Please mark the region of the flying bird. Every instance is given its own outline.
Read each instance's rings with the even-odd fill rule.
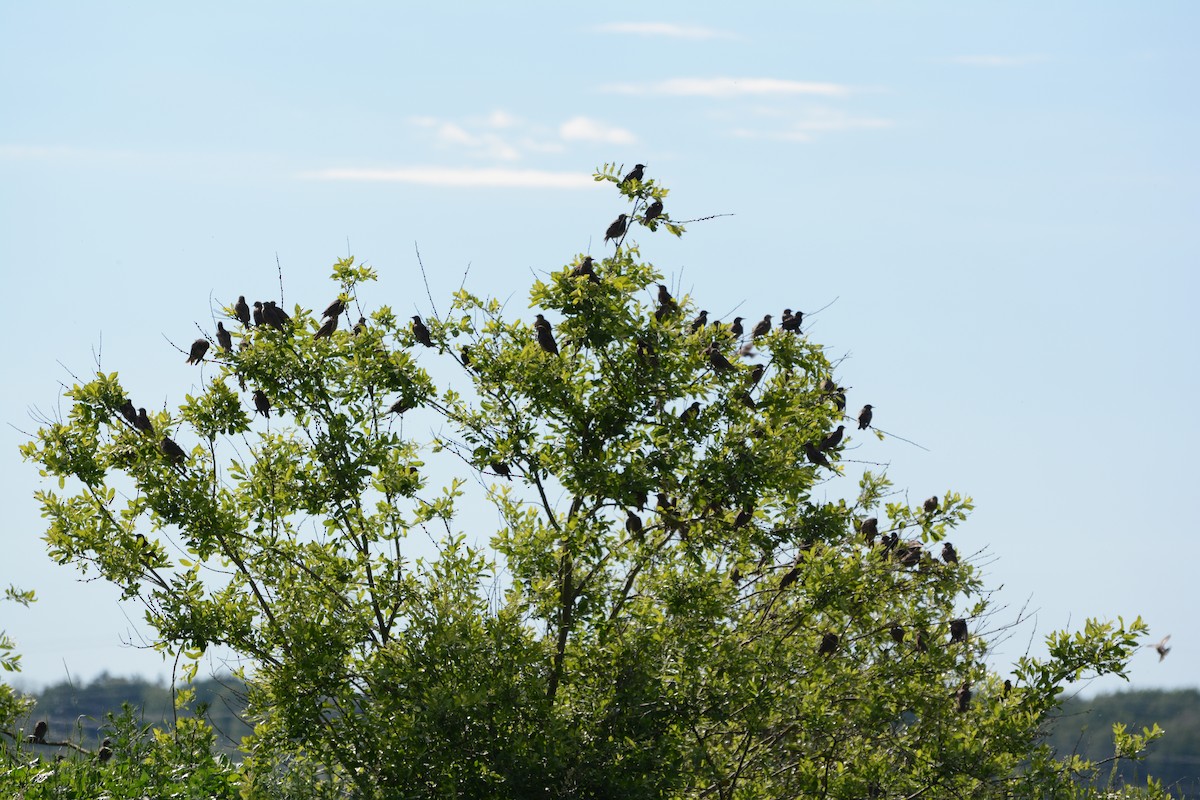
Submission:
[[[199,364],[202,360],[209,347],[209,342],[204,338],[196,340],[192,343],[186,363],[191,364]]]
[[[825,451],[829,450],[837,446],[842,440],[844,433],[845,425],[839,425],[835,430],[822,439],[818,446],[820,450]]]
[[[239,296],[237,301],[234,306],[236,318],[240,321],[243,327],[249,326],[251,319],[251,313],[244,296]]]
[[[655,200],[646,210],[643,218],[644,223],[648,223],[658,218],[663,213],[663,203],[659,200]]]
[[[412,316],[412,332],[417,342],[427,347],[432,347],[434,346],[428,329],[421,319],[419,315]]]
[[[1172,649],[1166,645],[1172,636],[1168,634],[1161,639],[1158,643],[1145,645],[1147,647],[1153,648],[1158,653],[1160,662],[1161,662]]]
[[[943,546],[941,552],[941,556],[944,562],[948,564],[958,564],[958,556],[954,547],[951,543],[947,542]]]
[[[767,334],[771,329],[771,315],[767,314],[759,323],[757,323],[752,331],[752,339],[757,339]]]
[[[231,334],[224,328],[223,323],[219,321],[217,324],[217,329],[216,336],[219,346],[226,351],[232,351],[232,341]]]
[[[265,417],[269,418],[271,405],[269,399],[261,389],[256,389],[253,393],[253,400],[257,413],[261,414]]]
[[[873,406],[867,403],[860,412],[857,419],[858,423],[858,429],[862,430],[870,427],[873,416]]]
[[[612,224],[607,228],[604,240],[606,244],[610,240],[616,241],[620,239],[626,230],[626,225],[627,215],[622,212]]]
[[[334,315],[328,317],[323,323],[314,335],[313,339],[330,338],[333,332],[337,329],[340,316]]]
[[[639,182],[643,179],[645,165],[641,164],[636,164],[633,170],[632,170],[622,179],[621,184],[624,184],[635,180]]]
[[[324,311],[322,315],[324,317],[338,317],[345,311],[345,302],[339,297],[332,302]]]

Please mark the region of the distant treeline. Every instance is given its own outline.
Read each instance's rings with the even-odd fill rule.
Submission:
[[[1156,776],[1175,796],[1200,798],[1200,690],[1165,691],[1147,690],[1101,695],[1089,700],[1068,699],[1047,738],[1061,756],[1072,752],[1098,762],[1113,756],[1112,724],[1123,721],[1132,733],[1157,723],[1166,731],[1163,739],[1151,746],[1145,762],[1119,764],[1116,782],[1144,783],[1146,775]],[[30,717],[29,730],[35,720],[46,719],[50,725],[49,738],[57,740],[82,735],[84,743],[99,741],[107,713],[119,713],[126,702],[133,707],[147,725],[169,725],[173,719],[170,687],[139,680],[104,675],[87,685],[60,683],[33,695],[37,704]],[[195,701],[178,714],[195,713],[199,707],[220,734],[219,741],[225,751],[237,760],[240,739],[251,731],[244,721],[245,695],[242,684],[232,677],[197,681]]]

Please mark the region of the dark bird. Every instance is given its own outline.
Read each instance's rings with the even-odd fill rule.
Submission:
[[[729,573],[730,582],[736,587],[740,584],[742,575],[740,569],[736,566],[734,566]]]
[[[928,651],[928,646],[926,637],[924,631],[918,631],[915,646],[917,651],[923,653]]]
[[[253,393],[253,401],[256,409],[256,413],[261,414],[265,417],[269,418],[271,405],[269,400],[265,393],[260,389],[256,389]]]
[[[1145,645],[1147,647],[1153,648],[1158,653],[1160,662],[1164,659],[1171,649],[1167,644],[1171,637],[1171,635],[1167,635],[1157,643]]]
[[[873,541],[878,534],[878,519],[875,517],[870,517],[863,520],[859,525],[859,529],[862,535],[869,541]]]
[[[761,364],[755,364],[751,370],[750,377],[750,385],[753,386],[757,385],[760,381],[765,371],[765,365]]]
[[[237,301],[234,306],[235,316],[244,327],[249,325],[251,321],[251,316],[250,309],[246,301],[244,296],[239,296]]]
[[[956,705],[958,713],[963,713],[967,711],[969,706],[972,695],[968,683],[964,682],[955,693]]]
[[[932,496],[923,501],[923,509],[926,514],[932,515],[938,510],[939,502],[937,496]]]
[[[643,178],[645,165],[641,164],[636,164],[633,170],[632,170],[622,179],[621,184],[624,184],[635,180],[640,182]]]
[[[412,332],[417,342],[427,347],[432,347],[434,346],[428,329],[421,319],[419,315],[412,316]]]
[[[662,284],[657,284],[657,297],[658,303],[662,306],[675,306],[675,301],[666,285]]]
[[[720,351],[715,345],[710,344],[706,349],[707,354],[711,365],[716,372],[728,372],[733,370],[734,368],[730,361]]]
[[[1005,679],[1003,686],[1002,696],[1006,697],[1010,694],[1012,687],[1012,683],[1010,679]]]
[[[388,410],[389,413],[402,414],[411,409],[415,406],[411,401],[404,398],[401,398],[391,405]]]
[[[192,343],[186,363],[191,364],[199,364],[202,360],[209,347],[209,342],[205,339],[197,339]]]
[[[33,732],[29,739],[30,742],[44,744],[46,735],[48,731],[48,723],[44,720],[39,720],[36,724]]]
[[[889,629],[889,634],[895,643],[899,644],[903,643],[905,636],[905,631],[900,625],[892,625]]]
[[[828,460],[812,442],[805,442],[803,446],[804,451],[807,458],[811,463],[831,469],[831,465]]]
[[[232,340],[231,335],[224,327],[222,322],[218,322],[216,336],[219,346],[226,351],[232,351]]]
[[[708,312],[705,310],[701,310],[697,316],[692,321],[690,325],[690,333],[695,334],[707,324],[707,316]]]
[[[488,464],[496,474],[511,480],[511,472],[507,464],[498,460],[493,460]]]
[[[780,324],[781,329],[791,332],[799,332],[800,330],[803,317],[803,312],[797,312],[793,314],[791,309],[785,309],[782,316]]]
[[[537,314],[537,318],[534,324],[537,340],[540,347],[545,351],[552,354],[558,354],[558,347],[554,338],[551,325],[542,314]]]
[[[685,423],[695,420],[699,415],[701,409],[701,405],[699,401],[693,401],[680,415],[680,420]]]
[[[471,368],[472,362],[472,352],[468,346],[465,345],[460,348],[460,357],[462,365],[467,368]]]
[[[757,323],[752,331],[752,339],[757,339],[767,334],[771,329],[771,315],[767,314],[759,323]]]
[[[583,261],[572,270],[572,277],[587,277],[590,282],[595,283],[601,282],[594,270],[593,263],[593,257],[587,255]]]
[[[821,392],[827,394],[832,394],[838,390],[837,384],[829,378],[823,378],[819,386]]]
[[[168,458],[172,465],[177,467],[182,465],[186,459],[186,455],[182,448],[169,437],[164,436],[160,444],[160,449]]]
[[[274,301],[266,301],[263,305],[263,317],[267,325],[282,330],[291,318],[284,310],[278,307]]]
[[[648,223],[658,218],[663,213],[663,204],[660,200],[656,200],[648,206],[645,212],[643,222]]]
[[[950,620],[950,634],[952,643],[962,642],[966,642],[968,637],[968,629],[967,622],[962,618]]]
[[[338,317],[345,311],[345,302],[339,297],[328,306],[324,311],[322,315],[324,317]]]
[[[643,530],[643,523],[640,517],[630,509],[627,513],[627,519],[625,525],[626,529],[632,536],[640,538]]]
[[[897,551],[896,556],[899,561],[903,566],[908,567],[916,566],[920,561],[923,551],[920,541],[907,541],[904,546]]]
[[[330,338],[332,334],[337,328],[340,317],[336,315],[328,317],[323,323],[314,335],[313,339]]]
[[[837,446],[843,439],[845,425],[839,425],[835,430],[822,439],[819,445],[819,449],[823,451],[829,450]]]
[[[748,408],[752,410],[756,409],[757,405],[753,398],[748,391],[742,391],[738,396],[739,401]]]
[[[947,542],[942,545],[941,556],[944,562],[948,564],[958,564],[958,556],[954,547],[951,543]]]
[[[255,326],[261,326],[265,324],[265,317],[263,309],[263,305],[261,301],[255,301],[253,309],[253,319]]]
[[[124,418],[132,425],[137,425],[137,412],[130,399],[125,399],[119,411]]]
[[[801,573],[801,566],[795,566],[783,575],[779,583],[779,590],[781,591],[786,589],[796,582]]]
[[[857,419],[858,423],[858,430],[869,428],[873,417],[873,406],[867,403],[860,412]]]
[[[743,335],[744,329],[742,325],[743,317],[735,317],[730,326],[730,331],[734,336],[739,338]]]
[[[840,413],[844,412],[847,404],[845,390],[838,386],[832,395],[832,399],[837,410]]]
[[[102,742],[97,754],[98,760],[102,763],[106,763],[111,759],[113,752],[111,745],[112,743],[110,738],[105,738]]]
[[[365,317],[360,316],[359,320],[353,327],[353,334],[356,336],[364,331],[366,327],[366,321]]]
[[[148,418],[147,413],[145,408],[139,408],[137,416],[134,422],[135,427],[140,431],[147,433],[153,433],[153,427]]]
[[[607,228],[604,240],[606,244],[610,240],[618,240],[622,237],[626,230],[626,225],[627,215],[622,212],[612,224]]]
[[[832,654],[837,650],[839,643],[839,638],[835,633],[828,632],[823,635],[821,643],[818,650],[818,655],[827,656]]]
[[[738,513],[733,523],[733,528],[742,528],[752,520],[754,512],[754,509],[749,507],[744,507]]]

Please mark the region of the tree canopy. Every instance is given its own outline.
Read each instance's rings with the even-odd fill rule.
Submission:
[[[606,165],[595,177],[612,185],[624,205],[599,256],[577,255],[529,288],[530,313],[512,318],[498,301],[459,290],[445,313],[406,318],[371,297],[374,270],[347,257],[333,266],[336,299],[320,316],[298,302],[231,303],[214,341],[200,340],[187,353],[207,377],[176,408],[140,413],[114,373],[71,388],[67,418],[47,425],[23,450],[59,487],[40,492],[51,556],[102,576],[142,602],[162,650],[196,660],[209,646],[225,646],[253,663],[244,673],[254,727],[242,775],[251,792],[360,797],[1072,797],[1088,764],[1058,759],[1037,739],[1065,684],[1090,674],[1122,673],[1144,624],[1088,620],[1082,631],[1053,634],[1047,659],[1022,658],[1000,675],[985,663],[987,598],[977,571],[947,540],[972,510],[970,499],[950,490],[915,507],[897,501],[886,476],[849,463],[843,453],[856,436],[878,435],[869,414],[850,409],[825,350],[792,314],[744,328],[705,319],[697,297],[673,297],[663,275],[639,256],[638,236],[684,232],[654,178]],[[502,521],[486,548],[458,523],[463,502],[490,503]],[[437,536],[436,558],[414,556],[416,534]]]

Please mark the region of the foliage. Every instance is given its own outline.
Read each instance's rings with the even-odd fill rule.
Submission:
[[[255,728],[243,770],[245,796],[472,797],[1069,797],[1082,790],[1070,779],[1090,765],[1057,759],[1036,737],[1067,681],[1123,670],[1145,624],[1089,621],[1081,632],[1051,636],[1049,657],[1018,662],[1011,691],[984,663],[988,603],[975,568],[932,555],[971,511],[971,499],[947,491],[927,508],[898,503],[885,476],[867,472],[847,491],[846,440],[811,454],[833,427],[846,422],[830,362],[818,342],[776,328],[755,341],[765,370],[758,376],[728,326],[692,327],[692,298],[648,297],[662,277],[629,240],[640,227],[684,233],[668,213],[646,222],[647,205],[667,195],[653,180],[624,180],[612,164],[596,178],[611,183],[630,205],[614,251],[592,262],[581,257],[531,286],[530,305],[555,318],[550,330],[504,316],[499,302],[459,291],[446,315],[427,319],[429,340],[385,305],[369,313],[364,328],[321,335],[318,317],[296,304],[287,323],[234,329],[234,348],[212,350],[213,376],[174,412],[157,412],[147,436],[119,413],[127,398],[115,373],[72,388],[68,419],[47,426],[23,450],[59,488],[40,492],[51,556],[101,575],[144,603],[163,650],[195,658],[211,645],[227,646],[256,664],[246,676]],[[460,526],[476,498],[493,506],[503,523],[485,551]],[[341,299],[358,306],[375,273],[346,258],[332,269]],[[414,534],[439,536],[436,558],[415,557]],[[270,400],[269,418],[251,416],[253,391]]]

